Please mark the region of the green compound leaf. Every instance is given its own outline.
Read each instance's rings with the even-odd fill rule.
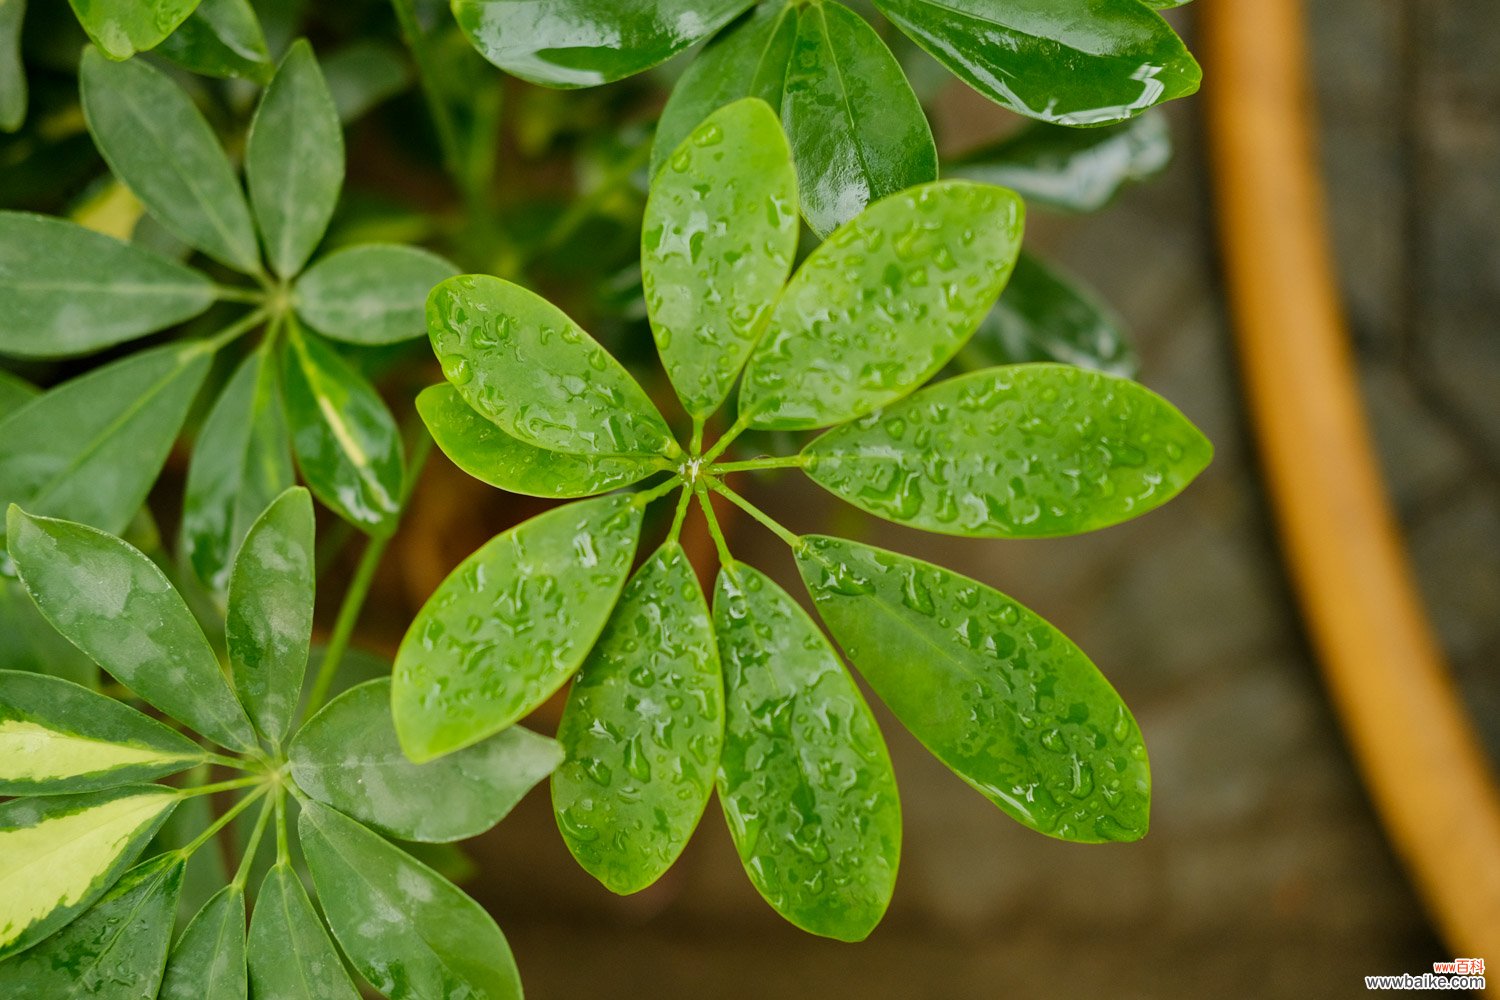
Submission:
[[[7,318],[0,332],[0,353],[28,357],[66,357],[92,352],[172,325],[203,312],[214,300],[213,284],[201,274],[170,259],[63,220],[16,212],[0,212],[0,314]]]
[[[716,110],[745,97],[758,97],[779,112],[782,106],[783,90],[798,25],[798,8],[791,4],[759,6],[750,17],[720,34],[688,66],[673,89],[659,119],[652,150],[651,175],[655,176],[679,144],[705,119]]]
[[[157,53],[193,73],[224,78],[242,78],[263,83],[270,78],[274,70],[260,23],[248,0],[203,0],[192,15],[158,47]]]
[[[245,1000],[248,994],[246,909],[245,894],[239,886],[229,885],[215,893],[188,925],[172,950],[159,995],[159,1000]]]
[[[1150,777],[1145,747],[1138,726],[1120,697],[1083,653],[1055,627],[994,589],[931,564],[841,539],[811,535],[798,555],[799,567],[820,615],[848,656],[891,710],[927,749],[994,804],[1026,826],[1053,837],[1076,842],[1134,841],[1145,835],[1149,819]]]
[[[248,969],[252,996],[261,1000],[359,1000],[359,996],[334,945],[312,905],[299,875],[285,862],[271,867],[255,900],[248,937]]]
[[[90,38],[106,55],[115,60],[126,60],[136,52],[154,48],[183,23],[198,5],[199,0],[70,0],[73,10]]]
[[[424,762],[478,742],[521,719],[547,699],[578,669],[609,617],[628,575],[642,525],[642,507],[633,496],[612,496],[577,502],[542,514],[495,537],[457,567],[422,607],[399,647],[393,674],[393,713],[402,748],[413,761]]]
[[[264,511],[248,532],[234,562],[228,590],[226,638],[235,689],[258,731],[274,745],[279,745],[288,732],[298,701],[307,667],[312,628],[315,584],[314,555],[314,510],[308,491],[295,487],[286,491]]]
[[[275,273],[289,279],[299,272],[321,240],[336,207],[344,175],[344,151],[341,126],[335,106],[310,45],[299,39],[287,52],[265,92],[250,127],[246,147],[245,170],[251,201],[268,258]]]
[[[835,2],[822,2],[802,8],[795,46],[787,76],[782,111],[801,183],[802,211],[812,229],[824,236],[859,214],[867,205],[912,186],[938,178],[937,154],[929,124],[900,66],[878,35],[860,16]]]
[[[1105,208],[1124,187],[1155,176],[1168,165],[1172,155],[1170,132],[1163,112],[1151,112],[1114,126],[1081,129],[1038,122],[996,143],[965,155],[946,167],[945,174],[1013,189],[1030,204],[1086,214]]]
[[[143,351],[75,378],[32,400],[0,422],[0,504],[17,503],[32,511],[88,523],[114,533],[122,532],[139,510],[162,468],[213,359],[200,343],[178,343]]]
[[[156,996],[166,963],[186,862],[171,854],[151,859],[128,872],[98,904],[42,944],[0,966],[0,994],[9,997],[63,998],[86,997],[102,1000],[137,1000]]]
[[[455,886],[399,848],[334,810],[315,803],[305,803],[297,824],[308,865],[330,926],[351,962],[376,989],[393,1000],[438,1000],[461,997],[477,1000],[522,1000],[520,977],[505,936],[485,910]]]
[[[31,516],[12,505],[7,518],[9,552],[26,587],[44,616],[66,637],[139,697],[224,747],[243,751],[257,747],[252,727],[230,689],[214,653],[196,620],[162,571],[145,555],[117,537],[78,523]]]
[[[90,659],[55,631],[40,613],[18,579],[0,575],[0,662],[14,670],[59,677],[93,690],[98,685],[98,668]]]
[[[1139,363],[1118,316],[1088,289],[1023,251],[1001,296],[960,356],[960,361],[986,365],[1055,361],[1125,377],[1135,376]]]
[[[174,790],[153,786],[127,786],[105,791],[76,795],[17,799],[0,804],[0,960],[31,947],[74,919],[114,884],[164,822],[179,798]],[[58,994],[0,991],[0,995],[44,997]],[[0,971],[14,971],[15,962],[0,963]]]
[[[389,344],[415,338],[425,332],[425,305],[430,289],[458,272],[452,264],[435,254],[412,247],[385,243],[349,247],[323,257],[298,279],[294,289],[294,304],[300,316],[315,330],[337,340],[366,345]]]
[[[40,395],[40,391],[36,386],[17,376],[0,368],[0,419],[7,417],[13,412]]]
[[[987,0],[875,0],[875,5],[905,33],[978,92],[1012,110],[1029,117],[1065,125],[1099,125],[1132,117],[1159,103],[1196,92],[1202,71],[1169,25],[1138,0],[1090,0],[1061,10],[1055,0],[1014,0],[1000,5]]]
[[[770,107],[758,99],[746,99],[719,109],[678,146],[652,184],[643,222],[641,262],[644,292],[650,323],[666,371],[690,416],[703,419],[721,407],[763,328],[765,319],[791,271],[799,235],[797,179],[780,121]]]
[[[400,499],[405,475],[402,442],[394,417],[370,384],[324,340],[304,333],[289,321],[287,338],[281,350],[281,372],[295,455],[304,479],[318,499],[345,519],[373,535],[383,536],[393,532],[400,512]]]
[[[454,386],[443,384],[424,389],[416,398],[417,409],[438,447],[456,466],[475,478],[508,492],[547,498],[578,498],[606,492],[635,482],[667,468],[663,461],[637,456],[601,456],[550,451],[513,438],[468,405]]]
[[[227,590],[232,557],[252,523],[271,502],[295,482],[290,439],[274,358],[263,347],[246,358],[234,373],[205,419],[192,452],[188,469],[181,529],[181,549],[199,579],[220,596]]]
[[[376,679],[352,688],[329,703],[299,730],[290,750],[293,777],[307,795],[389,835],[408,841],[442,843],[473,837],[497,825],[528,792],[560,763],[564,754],[555,741],[514,725],[483,741],[427,764],[413,764],[402,752],[391,716],[391,680]]]
[[[712,623],[698,581],[680,545],[671,541],[658,550],[630,580],[603,634],[573,683],[557,734],[568,759],[552,776],[553,809],[565,842],[580,864],[612,891],[627,895],[653,884],[674,863],[697,826],[712,791],[723,742],[724,692]]]
[[[1207,439],[1168,402],[1134,382],[1070,366],[1037,364],[992,368],[938,383],[883,412],[826,433],[805,448],[807,474],[831,492],[876,515],[929,531],[977,537],[1039,538],[1076,534],[1113,525],[1151,511],[1177,495],[1210,461],[1213,449]]]
[[[406,50],[375,38],[365,38],[352,41],[327,55],[321,60],[325,79],[343,122],[348,123],[357,120],[374,107],[406,89],[412,82],[413,73]]]
[[[482,56],[510,74],[543,86],[571,88],[595,86],[636,74],[658,64],[718,30],[753,4],[754,0],[655,0],[649,3],[620,3],[616,0],[450,0],[459,27]]]
[[[28,90],[25,72],[21,57],[21,36],[27,0],[4,0],[0,5],[0,132],[14,132],[20,129],[25,120],[28,101]]]
[[[960,349],[998,298],[1019,251],[1024,207],[1017,196],[1002,189],[957,180],[912,188],[875,204],[841,228],[806,259],[788,285],[771,316],[767,331],[751,356],[740,392],[740,412],[755,428],[806,429],[846,422],[903,397],[932,376]]]
[[[0,795],[9,796],[83,792],[149,780],[182,771],[204,760],[205,755],[195,743],[155,720],[118,701],[57,677],[0,670]]]
[[[550,302],[519,286],[487,275],[460,275],[434,287],[427,302],[427,322],[432,343],[446,377],[472,407],[515,438],[544,449],[598,455],[675,455],[680,452],[663,418],[634,378],[603,348]]]
[[[92,48],[84,51],[80,72],[82,103],[88,128],[109,167],[169,232],[224,264],[246,273],[258,273],[260,265],[254,229],[241,187],[209,124],[183,91],[165,75],[142,60],[112,63]]]
[[[902,826],[897,786],[883,738],[855,683],[815,624],[792,598],[767,577],[742,563],[721,568],[714,598],[714,619],[725,676],[727,722],[717,787],[732,836],[751,882],[778,913],[805,931],[850,942],[864,939],[881,920],[893,893],[900,852]]]

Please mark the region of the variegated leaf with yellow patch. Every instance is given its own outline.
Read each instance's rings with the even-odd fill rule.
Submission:
[[[84,792],[149,780],[187,769],[205,759],[205,752],[189,739],[127,705],[63,679],[28,672],[0,671],[0,795],[31,795]]]

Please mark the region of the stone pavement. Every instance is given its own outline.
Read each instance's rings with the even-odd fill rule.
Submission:
[[[1131,323],[1143,357],[1143,380],[1180,405],[1218,444],[1216,464],[1183,498],[1138,522],[1079,539],[1006,543],[935,538],[872,522],[790,477],[758,495],[795,530],[829,526],[943,563],[998,586],[1053,620],[1090,652],[1136,711],[1151,750],[1155,785],[1153,832],[1138,846],[1081,847],[1054,842],[1019,828],[935,762],[880,708],[903,793],[907,837],[896,898],[887,922],[862,947],[819,941],[785,926],[761,904],[741,872],[716,807],[670,877],[640,896],[617,900],[575,868],[553,829],[545,795],[532,796],[498,832],[475,846],[491,876],[474,889],[507,928],[532,997],[770,998],[1211,997],[1301,998],[1361,995],[1363,973],[1419,972],[1445,956],[1385,843],[1337,731],[1289,595],[1253,463],[1223,307],[1196,108],[1190,100],[1171,112],[1181,152],[1169,174],[1092,219],[1035,218],[1034,244],[1096,285]],[[1492,0],[1318,0],[1313,9],[1326,156],[1341,267],[1380,445],[1434,617],[1492,750],[1500,752],[1500,291],[1500,14]],[[791,584],[796,576],[780,544],[749,525],[741,533],[748,558]]]

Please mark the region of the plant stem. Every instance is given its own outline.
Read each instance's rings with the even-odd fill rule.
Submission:
[[[275,797],[277,860],[279,864],[290,864],[290,859],[285,803],[286,799],[286,785],[280,785],[276,787]]]
[[[672,523],[667,538],[668,545],[678,541],[693,492],[685,487],[681,492]]]
[[[199,786],[178,790],[179,797],[184,799],[209,794],[237,789],[256,784],[262,784],[267,780],[264,774],[255,774],[245,777],[233,779],[213,784]]]
[[[731,427],[722,435],[718,439],[710,450],[702,456],[702,462],[706,465],[713,463],[741,433],[748,429],[751,414],[741,412]]]
[[[733,573],[734,559],[730,553],[723,533],[705,487],[700,482],[695,490],[706,519],[709,532],[714,541],[719,557],[721,566]]]
[[[348,646],[381,559],[394,534],[394,529],[390,534],[370,537],[341,604],[302,718],[311,717],[323,704]],[[400,500],[403,514],[421,471],[431,451],[433,441],[423,432],[417,438]]]
[[[709,485],[711,489],[723,495],[733,503],[738,506],[795,550],[802,548],[803,540],[728,487],[715,480],[711,480]]]
[[[649,162],[652,143],[643,141],[627,158],[619,163],[600,183],[595,189],[582,198],[575,200],[550,228],[531,255],[532,258],[556,249],[571,236],[598,208],[601,204],[627,182],[634,173]]]
[[[237,816],[269,791],[267,786],[263,786],[239,800],[189,844],[176,852],[184,859],[189,858],[200,848],[215,836]]]
[[[258,326],[267,319],[269,312],[266,308],[260,308],[200,342],[208,351],[215,353],[234,340]]]
[[[714,464],[707,470],[712,474],[718,475],[733,472],[802,467],[807,463],[801,454],[789,456],[771,456],[741,461]]]
[[[215,285],[214,291],[217,298],[222,301],[246,303],[259,305],[265,303],[266,297],[264,290],[259,290],[222,285]]]
[[[439,143],[445,165],[467,194],[463,164],[457,128],[447,105],[436,89],[434,67],[426,35],[418,19],[414,0],[390,0],[404,40],[413,57],[417,72],[418,82],[428,108]]]
[[[247,843],[239,865],[231,883],[235,887],[241,889],[245,887],[250,870],[269,821],[275,811],[275,797],[266,798]]]

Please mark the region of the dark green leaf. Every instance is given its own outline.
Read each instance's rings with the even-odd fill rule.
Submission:
[[[258,19],[248,0],[204,0],[185,22],[162,42],[157,52],[178,65],[195,73],[216,77],[241,78],[264,82],[272,75],[274,69]]]
[[[621,79],[657,65],[723,26],[753,4],[754,0],[653,0],[649,3],[620,3],[615,0],[451,0],[454,14],[468,39],[485,58],[511,74],[533,83],[556,87],[588,87]]]
[[[790,922],[809,932],[848,941],[863,940],[880,921],[891,899],[899,860],[902,824],[896,783],[883,738],[854,681],[805,611],[767,576],[742,563],[721,567],[714,599],[714,623],[723,664],[726,694],[726,733],[717,786],[728,824],[747,874],[768,903]]]
[[[924,185],[877,203],[840,229],[802,263],[773,312],[766,333],[751,356],[740,393],[740,412],[755,428],[804,429],[846,422],[903,397],[931,377],[960,349],[998,298],[1019,251],[1024,208],[1018,197],[1003,189],[959,181]]]
[[[122,532],[139,510],[162,467],[212,360],[200,343],[179,343],[141,352],[95,370],[52,389],[0,421],[0,504],[18,503],[32,511],[88,523],[112,532]]]
[[[679,144],[705,119],[716,110],[744,97],[759,97],[779,112],[782,106],[784,84],[798,25],[798,7],[790,4],[760,5],[750,17],[720,34],[691,62],[676,84],[660,116],[652,150],[651,174],[655,176]]]
[[[227,590],[231,558],[256,517],[295,480],[290,439],[274,360],[263,347],[246,358],[231,378],[206,418],[196,441],[188,469],[181,528],[181,549],[200,580],[221,596]]]
[[[512,437],[471,408],[452,385],[443,384],[427,388],[416,399],[417,409],[437,445],[452,462],[468,474],[507,492],[550,498],[573,498],[598,494],[630,484],[670,467],[661,459],[622,455],[595,456],[545,450]]]
[[[328,88],[342,121],[347,123],[355,120],[380,103],[405,89],[412,81],[412,73],[404,52],[392,45],[375,39],[361,39],[353,42],[322,58],[322,67]]]
[[[475,745],[426,764],[413,764],[402,752],[391,716],[391,680],[378,679],[357,686],[330,702],[299,731],[290,750],[293,777],[306,794],[394,837],[409,841],[444,842],[474,837],[496,825],[532,787],[545,778],[562,760],[562,751],[554,741],[514,725]]]
[[[322,238],[335,209],[344,176],[344,153],[341,123],[311,47],[305,39],[295,42],[280,64],[257,109],[247,137],[245,171],[252,204],[268,259],[277,275],[289,279],[300,271]]]
[[[388,344],[419,337],[425,330],[425,304],[432,287],[457,273],[457,268],[439,256],[413,247],[385,244],[368,244],[339,250],[319,260],[295,283],[294,302],[298,313],[310,326],[329,337],[357,344]]]
[[[89,791],[152,779],[185,770],[205,758],[197,744],[129,706],[59,678],[0,670],[0,794],[9,796]]]
[[[483,908],[456,887],[394,845],[331,808],[306,802],[298,822],[301,842],[328,921],[350,961],[375,988],[393,1000],[442,1000],[461,997],[477,1000],[521,1000],[522,989],[515,963],[503,934]]]
[[[41,615],[20,581],[0,573],[0,662],[11,669],[60,677],[90,689],[98,686],[98,672],[96,665],[85,655],[60,635]]]
[[[203,312],[214,300],[213,284],[201,274],[170,259],[63,220],[16,212],[0,212],[0,314],[7,318],[0,332],[0,353],[32,357],[63,357],[87,353],[170,326]]]
[[[179,800],[176,792],[165,787],[138,785],[85,794],[16,799],[0,804],[0,960],[31,947],[74,919],[110,888],[146,845]],[[45,997],[57,994],[16,992],[0,988],[0,995],[11,997]],[[16,962],[0,962],[0,976],[16,970]]]
[[[1208,464],[1213,450],[1207,439],[1168,402],[1134,382],[1069,366],[1040,364],[992,368],[938,383],[881,413],[826,433],[805,449],[807,474],[827,489],[873,514],[930,531],[980,537],[1056,537],[1107,527],[1146,513],[1173,498]]]
[[[433,289],[427,305],[427,322],[432,343],[446,377],[472,406],[510,435],[545,449],[578,453],[675,456],[680,452],[664,420],[634,378],[592,338],[552,304],[520,286],[489,276],[466,275],[448,279]]]
[[[582,866],[615,893],[633,893],[655,882],[673,864],[696,828],[711,793],[724,737],[724,692],[712,622],[696,577],[680,545],[670,541],[646,562],[627,585],[604,632],[574,682],[557,732],[568,758],[552,779],[553,808],[564,841]]]
[[[1172,155],[1171,136],[1163,112],[1152,112],[1114,126],[1082,129],[1037,122],[996,143],[965,155],[945,169],[946,176],[966,178],[1013,189],[1029,203],[1083,214],[1105,208],[1123,188],[1156,175],[1168,165]]]
[[[1086,656],[1059,631],[1027,609],[989,587],[936,566],[845,540],[813,535],[798,553],[799,567],[821,617],[875,691],[924,746],[994,804],[1025,825],[1055,838],[1079,842],[1130,841],[1144,836],[1148,826],[1150,779],[1146,752],[1138,726],[1121,699]]]
[[[162,979],[184,874],[184,862],[172,854],[145,862],[122,877],[116,887],[95,906],[51,938],[17,958],[0,965],[0,995],[19,998],[90,997],[99,1000],[138,1000],[155,996]]]
[[[0,368],[0,421],[40,394],[40,390],[29,382]]]
[[[9,552],[23,582],[45,617],[63,634],[116,679],[151,704],[223,746],[243,751],[257,747],[252,728],[230,689],[218,661],[192,614],[161,570],[142,553],[110,534],[73,522],[31,516],[12,505],[7,519]]]
[[[226,637],[232,674],[238,695],[259,732],[277,746],[288,732],[306,673],[312,626],[315,587],[313,506],[307,491],[294,486],[273,502],[250,528],[235,559],[228,589]]]
[[[199,0],[70,0],[75,13],[92,41],[112,59],[119,60],[127,59],[136,52],[152,49],[177,28],[198,6]]]
[[[765,320],[792,268],[799,235],[796,173],[779,119],[766,103],[752,97],[717,110],[680,144],[653,183],[643,222],[641,259],[645,300],[652,329],[666,371],[689,414],[702,420],[720,408],[764,327]]]
[[[129,188],[168,231],[222,263],[248,274],[261,270],[254,229],[241,187],[210,126],[184,92],[162,73],[141,60],[113,63],[91,48],[85,50],[80,68],[82,104],[88,128],[114,175]]]
[[[938,173],[937,154],[929,124],[898,63],[872,28],[859,15],[832,1],[802,7],[795,48],[785,83],[783,114],[799,175],[803,215],[815,231],[824,236],[863,211],[870,204],[911,186],[936,180]]]
[[[287,864],[279,863],[269,871],[255,900],[248,937],[248,969],[252,995],[259,1000],[359,1000],[359,996],[333,943],[315,911],[298,874]]]
[[[225,887],[212,897],[188,925],[172,950],[160,991],[159,1000],[246,1000],[248,993],[246,948],[247,943],[245,894],[238,885]]]
[[[289,333],[281,355],[286,404],[298,466],[312,491],[321,502],[355,525],[377,536],[393,532],[399,512],[404,473],[403,451],[398,426],[386,405],[370,384],[327,343],[288,324]]]
[[[1066,278],[1023,251],[999,301],[982,322],[959,360],[983,366],[1029,362],[1056,361],[1126,377],[1135,375],[1139,362],[1127,339],[1122,322],[1105,303],[1070,277]]]
[[[642,524],[642,505],[631,495],[581,501],[544,513],[495,537],[457,567],[426,602],[401,643],[394,668],[393,713],[402,748],[412,760],[423,762],[471,745],[508,727],[544,702],[579,668],[613,609],[629,572]]]
[[[28,99],[27,80],[21,58],[21,36],[27,0],[4,0],[0,5],[0,132],[16,132],[25,121]]]
[[[1167,23],[1138,0],[1093,0],[1062,9],[1054,0],[1014,0],[1000,5],[989,0],[875,0],[875,5],[905,33],[981,94],[1022,115],[1067,125],[1098,125],[1131,117],[1159,103],[1196,92],[1201,78],[1200,68]]]

